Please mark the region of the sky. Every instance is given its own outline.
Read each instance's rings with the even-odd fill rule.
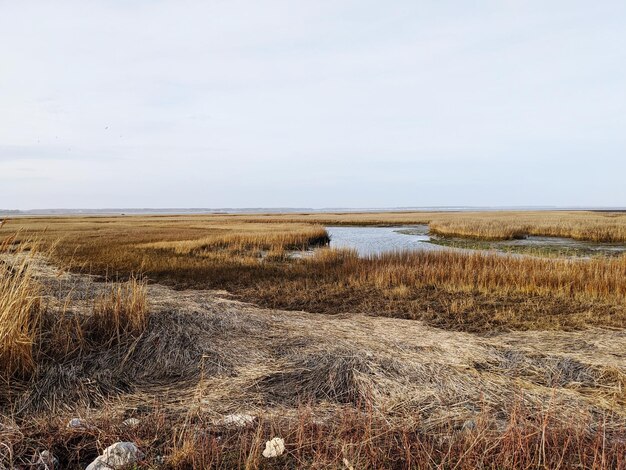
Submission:
[[[516,206],[626,206],[626,1],[449,1],[289,0],[121,1],[18,1],[0,0],[0,209],[76,208],[277,207]]]

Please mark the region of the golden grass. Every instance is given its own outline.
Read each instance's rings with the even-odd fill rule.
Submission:
[[[137,336],[147,327],[149,312],[145,281],[133,277],[126,282],[112,285],[106,293],[102,294],[96,299],[93,313],[89,319],[91,335],[106,341],[118,340],[129,335]]]
[[[199,256],[221,250],[226,250],[234,254],[240,253],[247,254],[252,251],[268,251],[305,250],[313,246],[324,245],[329,241],[328,236],[324,228],[320,226],[302,227],[285,226],[271,227],[272,231],[262,230],[268,227],[257,227],[253,226],[244,226],[249,233],[240,233],[241,227],[231,227],[231,233],[214,235],[195,240],[156,242],[139,245],[140,248],[160,250],[170,250],[178,255],[186,255]],[[256,228],[254,232],[249,232],[249,227]]]
[[[102,346],[125,338],[137,336],[146,328],[150,313],[148,306],[145,281],[132,278],[123,283],[111,283],[106,286],[107,292],[97,297],[88,314],[71,311],[71,296],[64,300],[64,305],[60,312],[47,313],[47,291],[36,279],[32,269],[38,258],[45,255],[39,251],[38,243],[16,242],[15,237],[9,237],[0,242],[0,375],[5,379],[14,375],[29,376],[45,361],[52,359],[61,361],[79,351],[87,350],[94,346],[86,344],[86,340]]]
[[[25,374],[32,372],[36,366],[35,349],[38,337],[43,305],[39,287],[33,279],[30,267],[29,259],[32,255],[24,252],[18,248],[15,254],[18,258],[16,262],[10,263],[0,260],[0,375]],[[0,254],[8,251],[13,240],[9,238],[0,243]]]
[[[36,357],[37,373],[32,379],[12,379],[8,399],[0,392],[0,464],[26,466],[45,448],[60,458],[62,468],[82,468],[106,446],[117,440],[133,440],[149,455],[142,465],[169,468],[425,468],[433,466],[444,468],[624,468],[625,372],[621,353],[626,339],[622,332],[597,329],[577,332],[539,331],[476,335],[429,327],[420,323],[358,315],[326,316],[265,310],[202,291],[179,292],[160,285],[150,285],[150,301],[157,314],[145,319],[146,286],[131,277],[142,265],[151,275],[176,285],[222,286],[252,301],[335,313],[348,310],[420,319],[442,327],[492,333],[498,329],[558,329],[624,325],[624,259],[573,261],[455,253],[397,253],[360,259],[351,251],[320,250],[312,257],[288,259],[282,246],[240,243],[232,249],[206,241],[176,253],[175,239],[158,248],[151,245],[161,230],[166,238],[175,238],[166,226],[148,230],[145,226],[132,228],[113,245],[108,228],[84,246],[70,236],[56,248],[57,258],[72,252],[72,262],[102,273],[131,275],[128,284],[112,288],[88,276],[61,274],[36,257],[30,269],[48,299],[41,335],[50,339],[50,324],[68,327],[62,316],[72,318],[86,344],[70,356],[47,349],[44,356]],[[266,440],[278,435],[286,439],[287,454],[270,462],[260,454]],[[258,417],[248,427],[236,428],[218,424],[221,415],[246,411]],[[89,420],[86,429],[68,429],[66,423],[75,415]],[[127,416],[137,416],[141,422],[135,429],[121,424]],[[69,289],[73,294],[66,309],[63,301]]]
[[[565,211],[501,211],[479,212],[404,212],[328,213],[219,216],[221,220],[228,220],[240,222],[291,223],[312,223],[326,225],[397,225],[428,224],[432,232],[447,236],[460,236],[494,240],[518,238],[529,235],[567,237],[576,239],[603,242],[626,242],[626,212]]]
[[[430,221],[430,229],[432,233],[447,236],[471,237],[480,239],[495,240],[521,238],[530,235],[562,237],[599,242],[626,242],[626,214],[618,213],[566,212],[532,212],[526,213],[506,212],[457,214],[452,217],[445,217],[439,216]]]
[[[320,245],[327,240],[324,230],[318,223],[409,223],[430,216],[431,227],[462,227],[477,223],[468,233],[501,233],[502,228],[520,224],[524,232],[595,236],[605,232],[619,238],[625,216],[617,214],[574,212],[490,213],[295,214],[260,216],[175,216],[30,218],[13,220],[1,230],[21,229],[22,236],[40,236],[49,242],[61,238],[53,253],[55,260],[85,271],[112,277],[132,277],[133,273],[143,272],[152,280],[184,288],[189,287],[226,289],[246,300],[266,306],[329,313],[357,311],[374,314],[426,320],[433,325],[473,331],[488,331],[492,329],[564,329],[592,326],[623,327],[626,321],[626,257],[598,258],[589,261],[443,252],[389,254],[363,259],[350,252],[319,251],[315,256],[296,260],[288,258],[290,250]],[[514,231],[505,236],[520,236]]]
[[[311,311],[323,313],[358,312],[423,320],[436,326],[471,331],[491,331],[503,329],[568,329],[595,326],[625,327],[626,323],[626,257],[583,261],[521,257],[514,258],[481,253],[430,252],[391,253],[359,259],[354,253],[323,250],[311,258],[290,264],[282,275],[258,276],[256,282],[233,289],[244,298],[268,307]]]
[[[497,238],[541,234],[600,240],[623,240],[623,215],[567,212],[458,214],[431,213],[274,215],[270,216],[91,217],[14,219],[0,228],[0,236],[19,231],[17,238],[2,245],[10,264],[0,264],[0,359],[4,369],[0,377],[0,465],[28,467],[42,449],[51,449],[65,468],[82,468],[107,445],[118,440],[133,440],[148,453],[147,466],[170,468],[539,468],[625,468],[626,373],[622,358],[626,320],[626,257],[571,260],[444,252],[393,253],[359,259],[355,252],[321,249],[311,256],[293,259],[290,253],[325,243],[323,224],[387,224],[430,223],[431,230],[448,234]],[[345,312],[423,320],[428,324],[358,315],[326,316],[258,309],[201,291],[177,292],[157,284],[148,288],[135,274],[176,287],[220,288],[259,305],[333,314]],[[26,241],[40,239],[49,258],[74,270],[127,281],[109,285],[81,275],[61,277],[50,271],[41,276],[34,253],[24,251]],[[248,428],[234,428],[216,424],[216,417],[244,410],[258,417]],[[260,456],[264,442],[277,434],[286,439],[287,454],[270,462]],[[66,424],[81,405],[85,414],[99,413],[85,430],[68,429]],[[134,430],[121,424],[128,414],[141,418]],[[620,328],[577,331],[593,326]],[[480,335],[448,330],[487,333]]]

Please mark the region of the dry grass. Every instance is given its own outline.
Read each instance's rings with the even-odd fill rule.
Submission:
[[[305,224],[304,220],[320,222],[323,217],[345,223],[411,220],[411,213],[388,214],[330,214],[270,216],[217,216],[15,219],[2,230],[22,228],[24,236],[40,235],[51,242],[62,237],[52,254],[57,262],[88,272],[115,278],[131,278],[134,272],[144,272],[151,280],[183,288],[211,288],[226,289],[244,299],[266,306],[326,313],[359,312],[424,320],[434,325],[470,331],[490,331],[494,329],[567,329],[594,326],[622,327],[626,321],[626,257],[600,258],[588,261],[470,254],[455,252],[389,254],[363,259],[350,252],[319,251],[316,256],[290,261],[289,251],[323,244],[328,238],[321,226]],[[545,227],[585,225],[590,231],[602,220],[606,228],[623,217],[612,214],[568,213],[541,213],[429,214],[431,218],[446,218],[461,225],[477,217],[485,223],[497,221],[528,223],[538,217]]]
[[[143,331],[111,343],[86,342],[81,351],[40,359],[34,377],[12,379],[10,397],[0,394],[2,416],[0,459],[7,465],[25,465],[44,449],[52,450],[65,468],[83,468],[102,448],[118,440],[133,440],[149,455],[144,466],[162,468],[335,468],[349,465],[355,468],[397,467],[492,468],[619,468],[624,466],[626,369],[623,362],[625,332],[594,329],[577,332],[516,332],[484,336],[426,327],[420,322],[359,315],[332,316],[261,309],[203,291],[178,291],[156,284],[147,286],[151,314]],[[91,316],[99,298],[115,299],[110,286],[85,275],[61,273],[36,257],[30,268],[47,299],[46,321],[69,317],[80,321]],[[356,261],[351,253],[323,251],[311,261],[279,262],[279,268],[317,264],[316,275],[324,271],[340,275]],[[265,440],[280,434],[287,442],[287,454],[277,460],[266,460],[260,456]],[[250,427],[236,428],[218,423],[225,414],[244,412],[258,417]],[[411,298],[414,287],[404,278],[390,296],[399,299]],[[463,295],[449,305],[457,313],[478,308]],[[66,422],[78,415],[90,425],[82,429],[67,429]],[[141,419],[137,429],[121,424],[128,416]],[[346,297],[345,286],[337,286],[337,295]],[[330,288],[329,279],[320,279],[322,288]],[[361,285],[374,289],[369,280]]]
[[[353,253],[322,250],[311,258],[288,266],[278,282],[260,276],[255,283],[235,290],[243,297],[268,307],[312,311],[322,313],[358,312],[423,320],[435,326],[462,330],[486,332],[503,329],[568,329],[595,326],[623,327],[626,323],[626,257],[580,261],[523,257],[512,258],[479,253],[433,252],[391,253],[361,259]]]
[[[626,212],[561,211],[501,211],[479,212],[403,212],[332,213],[252,215],[222,216],[222,220],[273,223],[313,223],[325,225],[398,225],[428,224],[432,232],[448,236],[460,236],[495,240],[519,238],[530,235],[568,237],[576,239],[603,242],[626,242]]]
[[[38,274],[33,271],[45,254],[39,251],[37,242],[17,243],[14,237],[8,237],[0,245],[0,376],[5,380],[15,377],[31,378],[37,376],[38,370],[49,360],[63,361],[79,353],[90,350],[96,343],[100,347],[140,335],[145,329],[149,319],[145,283],[132,278],[125,283],[107,283],[105,289],[87,308],[79,311],[72,306],[71,292],[63,299],[51,299],[49,290],[37,280]]]
[[[82,468],[101,451],[104,443],[129,440],[137,443],[149,453],[139,468],[198,469],[225,469],[362,468],[442,468],[475,469],[542,468],[547,469],[580,468],[599,470],[626,469],[624,433],[603,426],[590,427],[584,419],[574,425],[564,425],[550,412],[529,417],[522,408],[515,410],[505,428],[498,432],[491,427],[487,413],[473,427],[462,430],[441,425],[436,432],[421,432],[417,426],[401,425],[378,416],[349,409],[340,411],[333,419],[322,422],[313,415],[310,408],[302,406],[293,418],[274,417],[262,420],[247,428],[237,429],[216,426],[202,416],[192,416],[186,421],[174,421],[162,410],[156,410],[144,417],[149,423],[130,430],[109,416],[101,416],[91,421],[93,428],[86,430],[68,430],[64,425],[71,415],[38,420],[29,426],[34,435],[5,432],[3,436],[5,445],[0,451],[0,457],[13,451],[16,463],[29,463],[37,460],[43,434],[37,435],[36,429],[47,429],[46,447],[59,457],[63,468]],[[270,461],[262,457],[261,452],[267,439],[278,434],[286,440],[286,454]],[[155,434],[167,437],[155,440]]]
[[[521,238],[531,235],[564,237],[599,242],[626,242],[626,214],[616,213],[567,212],[557,213],[534,212],[526,213],[497,212],[486,214],[477,213],[463,214],[456,214],[452,217],[438,217],[430,221],[430,229],[432,233],[449,236],[469,237],[490,240],[497,240]]]
[[[179,255],[200,256],[222,250],[227,251],[231,254],[249,254],[250,252],[267,251],[304,250],[317,246],[321,246],[327,244],[329,240],[328,235],[322,226],[302,227],[285,226],[271,226],[272,230],[268,231],[258,229],[251,233],[240,233],[241,228],[236,226],[231,228],[232,233],[220,234],[195,240],[156,242],[140,245],[139,248],[159,250],[170,250]]]
[[[129,335],[137,336],[146,329],[149,317],[148,304],[145,281],[133,278],[126,282],[113,285],[108,292],[102,294],[96,299],[93,313],[89,318],[89,326],[90,334],[102,340],[109,341],[118,340]]]
[[[31,256],[18,247],[15,254],[17,260],[13,263],[8,263],[0,260],[0,375],[26,374],[32,372],[36,366],[35,349],[37,343],[43,307],[39,286],[33,279],[29,260]],[[0,254],[8,252],[11,248],[13,239],[9,238],[0,242]]]

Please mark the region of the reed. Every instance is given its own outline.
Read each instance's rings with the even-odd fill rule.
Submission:
[[[149,312],[145,281],[132,276],[127,282],[113,284],[106,293],[102,294],[96,299],[92,315],[87,318],[85,327],[91,338],[95,338],[98,343],[108,343],[115,340],[119,341],[123,338],[130,336],[137,336],[143,332],[148,324]]]
[[[292,260],[292,252],[323,244],[329,239],[323,228],[313,222],[335,220],[344,223],[413,220],[424,215],[407,213],[369,214],[328,214],[252,216],[215,216],[27,219],[13,220],[7,227],[20,228],[22,237],[38,234],[51,243],[61,237],[52,254],[56,262],[80,271],[130,279],[133,273],[144,272],[151,280],[179,287],[226,289],[243,299],[266,306],[326,313],[357,312],[424,320],[437,326],[472,331],[488,331],[492,329],[563,329],[596,326],[622,327],[626,321],[626,257],[618,257],[587,260],[548,259],[459,252],[393,253],[363,259],[353,253],[319,249],[315,256]],[[432,227],[445,220],[462,227],[477,219],[480,227],[494,227],[489,236],[515,236],[530,231],[569,234],[577,227],[590,238],[606,232],[618,238],[624,217],[620,214],[566,212],[565,213],[429,213]],[[514,230],[502,235],[503,226],[509,228],[521,223],[521,232]],[[472,225],[473,233],[484,233]]]
[[[128,281],[120,283],[107,283],[105,292],[97,297],[90,312],[86,315],[72,309],[71,292],[54,311],[48,309],[49,291],[37,281],[38,276],[32,269],[45,254],[39,247],[39,242],[16,242],[15,237],[8,237],[0,243],[0,374],[5,380],[13,376],[30,377],[45,361],[60,361],[73,356],[78,352],[90,350],[96,343],[99,347],[140,335],[147,326],[150,314],[147,298],[145,281],[131,277]]]
[[[76,220],[51,234],[65,236],[46,256],[92,274],[122,276],[123,282],[106,285],[80,273],[60,275],[33,252],[25,252],[25,232],[3,245],[3,280],[11,280],[11,289],[0,290],[0,305],[11,305],[9,318],[36,318],[23,341],[9,341],[8,354],[26,359],[8,361],[12,377],[0,376],[0,465],[31,467],[42,449],[49,449],[60,459],[62,468],[84,468],[107,444],[126,439],[137,443],[148,455],[144,466],[166,468],[596,468],[626,468],[624,335],[621,330],[626,324],[626,257],[583,261],[448,252],[389,253],[360,259],[353,251],[324,249],[293,259],[292,250],[306,249],[324,237],[319,226],[301,224],[242,222],[218,225],[150,219],[104,221],[98,218]],[[239,298],[261,305],[295,310],[288,313],[236,302],[231,297],[201,290],[182,292],[132,276],[138,272],[173,287],[225,288]],[[285,438],[287,453],[271,461],[260,456],[265,441],[276,435]],[[258,417],[247,427],[218,424],[224,414],[243,411]],[[66,423],[74,416],[88,417],[89,427],[69,429]],[[11,299],[35,299],[28,309],[16,309]],[[121,424],[130,415],[141,419],[136,429]],[[29,289],[15,289],[27,277]],[[381,316],[422,320],[410,322]],[[72,340],[72,347],[56,346]]]
[[[16,373],[22,375],[31,373],[36,368],[36,349],[40,328],[43,306],[40,289],[33,277],[30,261],[33,255],[18,248],[14,250],[15,262],[10,262],[0,259],[0,374],[10,376]],[[9,251],[13,243],[13,238],[8,238],[0,242],[0,253],[5,253]]]
[[[487,240],[497,240],[523,238],[530,235],[562,237],[599,242],[626,242],[626,214],[616,213],[566,212],[561,213],[523,212],[519,213],[505,212],[495,213],[459,214],[452,216],[437,216],[430,223],[430,232],[445,236],[466,237]]]

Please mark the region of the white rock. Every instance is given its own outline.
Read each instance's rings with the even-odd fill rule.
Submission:
[[[117,442],[104,450],[103,454],[96,458],[85,470],[112,470],[123,469],[143,459],[144,455],[133,442]]]
[[[219,420],[217,424],[229,426],[242,427],[249,426],[253,424],[256,418],[254,416],[246,414],[230,414],[225,416],[220,420]]]
[[[77,429],[88,429],[90,426],[83,420],[79,418],[73,418],[68,422],[67,426],[68,428]]]
[[[271,440],[266,442],[265,450],[263,451],[262,455],[267,458],[271,458],[279,456],[283,454],[285,450],[285,446],[283,438],[275,437]]]

